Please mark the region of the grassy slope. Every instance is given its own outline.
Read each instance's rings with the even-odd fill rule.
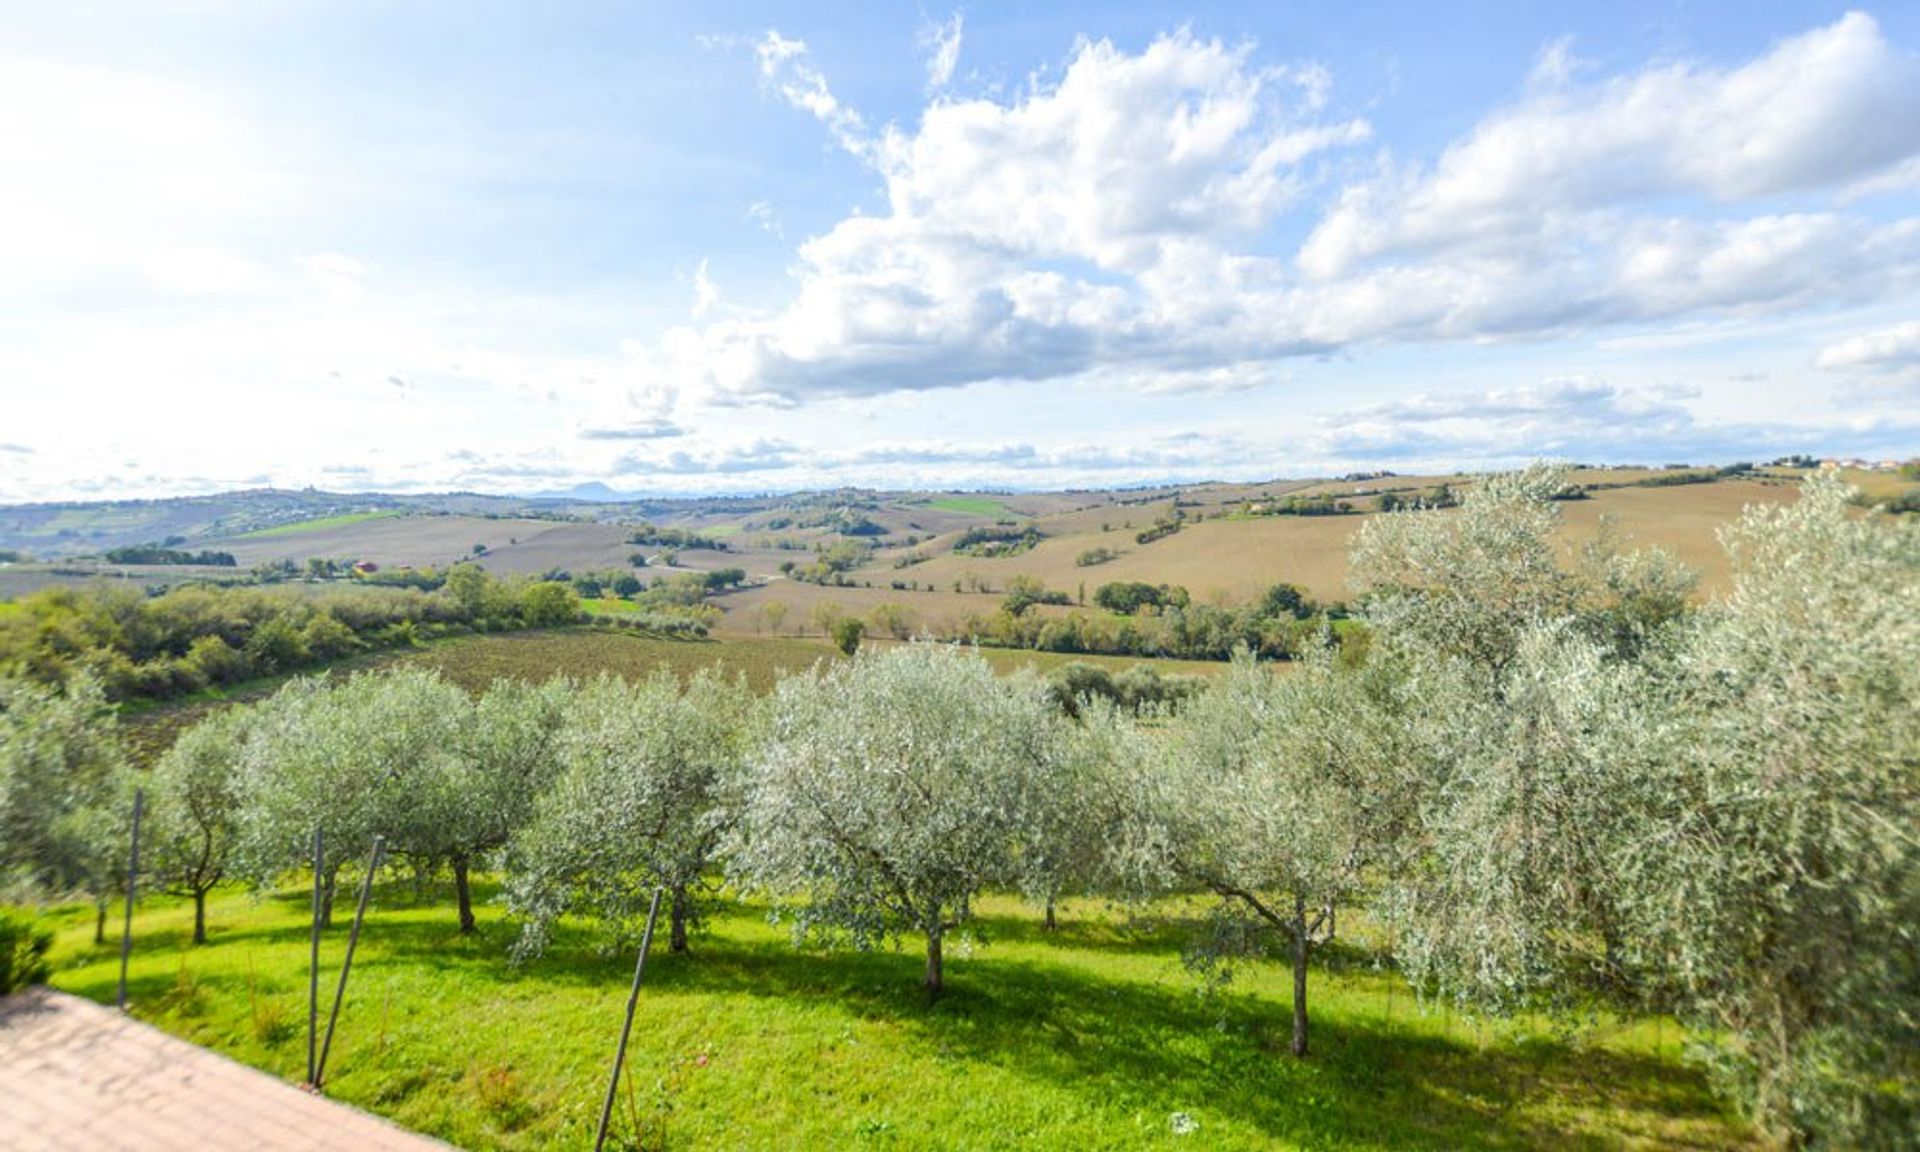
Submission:
[[[1669,1024],[1612,1025],[1571,1043],[1536,1023],[1473,1026],[1459,1017],[1420,1013],[1403,989],[1352,954],[1313,974],[1314,1056],[1303,1063],[1286,1056],[1287,974],[1264,963],[1242,973],[1227,999],[1206,1003],[1178,965],[1177,932],[1132,932],[1090,904],[1069,905],[1061,932],[1050,936],[1012,899],[983,903],[985,944],[949,950],[949,994],[931,1007],[916,987],[921,961],[912,949],[865,954],[795,950],[761,908],[726,905],[684,958],[659,952],[648,965],[616,1132],[645,1134],[644,1147],[1151,1148],[1736,1148],[1747,1139],[1677,1058],[1678,1036]],[[478,937],[458,938],[444,892],[418,906],[408,883],[381,885],[367,923],[330,1063],[329,1094],[470,1148],[588,1148],[621,1013],[633,954],[602,954],[585,930],[564,927],[548,957],[516,971],[503,958],[512,931],[495,905],[482,904]],[[213,904],[209,947],[187,947],[190,909],[156,897],[139,909],[130,989],[135,1015],[293,1081],[303,1075],[306,925],[303,893],[294,890],[261,900],[235,892]],[[55,985],[104,1002],[113,997],[118,948],[90,946],[91,914],[68,912],[55,953]],[[323,995],[330,995],[347,934],[344,919],[323,942]],[[1194,1139],[1174,1136],[1169,1117],[1182,1111],[1200,1124]]]
[[[391,518],[400,515],[396,510],[376,510],[313,518],[260,529],[240,535],[235,539],[244,540],[274,539],[339,528],[375,520]]]
[[[1015,513],[1000,501],[994,498],[970,496],[946,496],[927,501],[926,506],[933,509],[989,518],[1011,517]]]

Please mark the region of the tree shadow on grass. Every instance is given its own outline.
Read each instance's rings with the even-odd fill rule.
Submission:
[[[1592,1115],[1633,1115],[1635,1126],[1654,1125],[1666,1147],[1704,1133],[1703,1147],[1724,1147],[1738,1139],[1698,1078],[1655,1058],[1540,1039],[1487,1046],[1344,1014],[1323,1013],[1314,1021],[1312,1057],[1298,1061],[1286,1053],[1288,1003],[1247,993],[1204,1001],[1183,978],[1158,982],[1100,975],[1070,961],[1076,951],[1159,955],[1174,963],[1179,932],[1170,924],[1144,934],[1087,916],[1049,934],[1016,914],[983,918],[987,939],[1024,946],[1019,957],[987,949],[949,965],[949,991],[931,1002],[919,985],[922,957],[913,944],[867,952],[797,949],[777,934],[751,939],[718,932],[696,935],[692,953],[677,956],[658,947],[649,960],[644,1000],[683,1013],[688,999],[750,997],[836,1005],[853,1017],[898,1028],[937,1060],[992,1068],[1052,1085],[1116,1115],[1186,1111],[1205,1121],[1211,1114],[1300,1146],[1532,1148],[1546,1146],[1598,1149],[1622,1146],[1626,1137],[1592,1129]],[[560,923],[546,956],[518,968],[507,962],[514,926],[491,917],[470,937],[456,932],[451,908],[412,900],[411,885],[377,888],[355,972],[431,970],[467,983],[574,987],[603,991],[612,1028],[632,970],[633,949],[606,950],[604,934],[572,921]],[[219,944],[305,948],[308,927],[297,921],[217,934]],[[178,987],[170,966],[139,973],[130,987],[135,1003],[164,1005]],[[330,997],[346,929],[336,920],[323,952],[323,993]],[[200,978],[207,996],[245,996],[247,976],[224,973]],[[110,1000],[114,972],[73,990]],[[1026,946],[1059,943],[1058,962]],[[728,917],[750,917],[762,907],[734,904]],[[1325,989],[1326,969],[1316,967],[1316,985]]]

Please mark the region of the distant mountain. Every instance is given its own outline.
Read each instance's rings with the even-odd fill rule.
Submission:
[[[575,485],[568,489],[543,491],[530,494],[525,498],[535,500],[573,501],[596,503],[609,503],[633,501],[642,498],[639,494],[622,493],[601,482],[589,482]]]

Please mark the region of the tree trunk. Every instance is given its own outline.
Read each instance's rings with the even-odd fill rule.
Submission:
[[[206,941],[206,929],[205,912],[206,890],[198,889],[194,892],[195,914],[192,943],[196,945],[204,945]]]
[[[460,933],[467,934],[474,932],[476,926],[473,912],[469,879],[469,864],[465,857],[457,857],[452,862],[452,866],[458,907],[459,929]]]
[[[1045,902],[1045,910],[1044,929],[1050,932],[1058,930],[1055,912],[1055,900],[1050,896]]]
[[[1296,898],[1293,928],[1293,1019],[1291,1051],[1295,1057],[1304,1057],[1308,1051],[1307,979],[1308,936],[1305,905],[1303,900]]]
[[[102,945],[106,944],[105,929],[108,908],[106,900],[96,900],[96,927],[94,938],[94,945]]]
[[[323,929],[332,927],[334,897],[337,885],[337,868],[328,872],[322,884],[321,897],[320,922]]]
[[[670,922],[670,953],[684,953],[688,951],[688,923],[690,916],[690,899],[685,886],[674,888],[671,895]]]
[[[927,956],[925,984],[929,996],[937,996],[943,989],[942,927],[936,926],[927,932]]]

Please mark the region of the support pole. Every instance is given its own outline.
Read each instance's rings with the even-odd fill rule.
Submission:
[[[126,901],[123,928],[117,1001],[117,1007],[124,1012],[128,1001],[127,988],[131,943],[131,919],[136,894],[139,863],[139,836],[144,803],[144,791],[136,789],[132,819]]]
[[[306,1085],[316,1087],[318,1031],[317,1027],[319,974],[318,970],[321,926],[322,899],[323,845],[322,829],[316,825],[313,837],[313,862],[314,876],[311,924],[309,1003],[309,1024],[307,1040],[307,1070]]]
[[[647,954],[649,950],[664,889],[657,887],[651,902],[647,921],[639,951],[633,980],[615,1060],[601,1114],[594,1148],[596,1152],[601,1152],[606,1139],[618,1084],[627,1049]]]
[[[323,1041],[312,1086],[317,1090],[321,1088],[327,1061],[365,912],[370,898],[371,885],[383,851],[384,838],[376,834],[367,871],[365,875],[332,1008],[326,1033]]]

